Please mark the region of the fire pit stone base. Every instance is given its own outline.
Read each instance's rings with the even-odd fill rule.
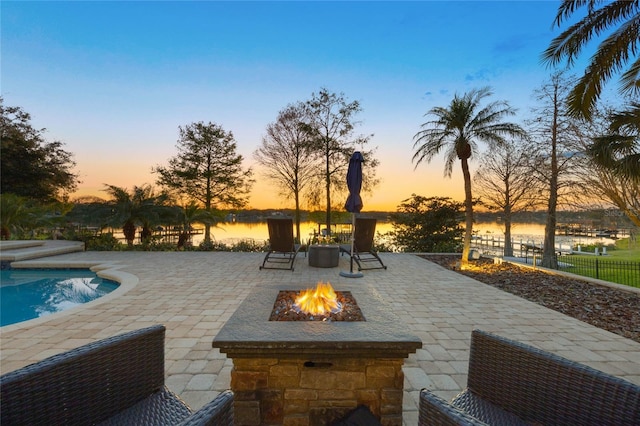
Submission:
[[[234,359],[234,368],[231,374],[231,386],[235,394],[236,408],[236,424],[245,425],[326,425],[341,418],[358,405],[365,405],[379,419],[382,425],[402,425],[402,404],[404,375],[402,370],[403,360],[379,358],[357,359],[343,358],[310,360],[306,358],[257,358],[253,359]]]

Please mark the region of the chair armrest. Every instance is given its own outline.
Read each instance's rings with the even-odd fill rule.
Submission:
[[[419,406],[419,426],[455,426],[459,425],[466,426],[487,426],[487,424],[478,420],[447,402],[433,393],[426,389],[422,389],[420,393]]]
[[[178,426],[233,426],[234,422],[234,396],[232,391],[228,390],[221,393],[213,400],[181,422]]]
[[[143,400],[164,386],[164,326],[158,325],[97,341],[51,357],[1,376],[0,381],[0,396],[2,404],[0,424],[91,424],[101,422]]]
[[[570,423],[597,426],[608,424],[636,426],[640,424],[640,386],[635,384],[529,345],[479,330],[474,330],[472,334],[467,386],[473,394],[527,421],[542,424],[563,424],[570,418]]]

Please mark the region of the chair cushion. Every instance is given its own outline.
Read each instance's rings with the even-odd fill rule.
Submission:
[[[136,424],[148,426],[174,425],[177,424],[192,414],[191,409],[176,395],[165,387],[164,389],[154,394],[105,421],[99,424],[102,426],[113,426],[118,425],[127,426]]]

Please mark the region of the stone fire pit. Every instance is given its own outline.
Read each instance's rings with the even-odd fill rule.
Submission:
[[[243,302],[213,340],[213,346],[233,359],[234,366],[231,376],[231,387],[235,394],[235,424],[240,425],[295,425],[325,425],[341,417],[359,405],[366,405],[383,425],[402,425],[403,374],[402,367],[405,358],[423,345],[420,339],[408,333],[398,318],[371,287],[361,283],[355,285],[335,284],[336,290],[350,291],[361,310],[366,321],[268,321],[280,291],[302,290],[315,284],[295,286],[258,286]]]

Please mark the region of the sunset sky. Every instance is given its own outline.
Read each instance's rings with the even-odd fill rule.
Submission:
[[[412,193],[463,200],[463,183],[458,165],[451,179],[443,178],[443,158],[413,167],[413,137],[425,119],[424,114],[434,106],[448,106],[454,94],[491,85],[495,100],[506,100],[519,111],[513,121],[522,122],[529,114],[533,91],[546,81],[553,71],[541,63],[540,56],[558,30],[551,28],[558,1],[306,2],[54,2],[1,2],[1,90],[5,105],[19,106],[31,114],[34,127],[47,128],[46,139],[63,141],[65,149],[74,154],[82,185],[72,197],[91,194],[105,198],[104,184],[128,187],[156,182],[151,169],[177,154],[178,127],[197,121],[214,122],[233,133],[246,167],[254,165],[253,156],[266,127],[288,103],[307,100],[322,87],[360,102],[363,109],[357,133],[374,134],[369,146],[377,147],[381,185],[370,195],[364,195],[364,210],[393,210]],[[257,181],[249,203],[254,208],[292,208],[289,200],[275,198],[275,192],[255,168]]]

